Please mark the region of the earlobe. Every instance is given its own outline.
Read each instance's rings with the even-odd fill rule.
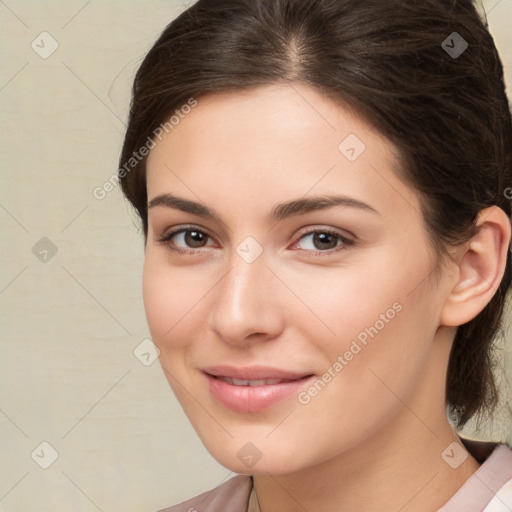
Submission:
[[[511,237],[511,226],[510,221],[504,211],[496,206],[484,209],[480,212],[477,221],[478,232],[462,247],[457,260],[456,281],[450,289],[441,314],[441,325],[450,326],[457,326],[465,324],[474,318],[485,308],[496,292],[504,275]]]

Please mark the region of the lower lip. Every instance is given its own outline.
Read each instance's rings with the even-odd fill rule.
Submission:
[[[231,384],[205,373],[208,383],[210,392],[217,401],[226,407],[237,412],[252,413],[261,411],[294,394],[298,394],[301,389],[307,385],[315,376],[310,376],[300,379],[277,384],[257,386],[239,386]]]

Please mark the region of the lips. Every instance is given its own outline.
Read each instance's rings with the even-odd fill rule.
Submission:
[[[312,374],[302,373],[262,366],[255,366],[242,368],[229,366],[216,366],[203,369],[210,394],[220,404],[234,411],[248,413],[255,413],[274,405],[295,393],[299,392],[301,388],[306,386],[314,378]]]

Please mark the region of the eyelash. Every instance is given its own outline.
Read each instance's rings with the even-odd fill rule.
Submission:
[[[305,232],[299,237],[298,241],[307,236],[318,233],[327,234],[337,237],[342,243],[342,244],[332,249],[324,251],[302,249],[302,251],[314,256],[327,256],[345,250],[349,247],[354,245],[355,241],[345,237],[336,231],[328,228],[323,228]],[[181,254],[195,255],[203,248],[191,249],[183,249],[172,244],[171,239],[176,235],[184,232],[195,231],[203,234],[210,238],[211,238],[206,232],[193,226],[183,226],[166,234],[161,238],[157,240],[160,243],[166,244],[171,251]]]

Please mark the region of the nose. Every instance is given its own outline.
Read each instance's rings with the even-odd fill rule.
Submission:
[[[283,285],[268,267],[263,253],[254,261],[249,263],[234,252],[227,272],[217,285],[213,297],[213,305],[209,319],[211,328],[224,342],[234,345],[246,345],[250,341],[261,341],[276,338],[283,328],[284,312],[279,303],[279,298],[282,294],[278,287]]]

